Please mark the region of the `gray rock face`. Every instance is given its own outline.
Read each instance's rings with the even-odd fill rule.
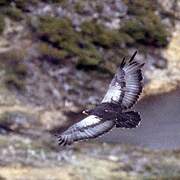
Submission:
[[[64,7],[59,4],[54,5],[54,4],[39,3],[39,5],[33,9],[32,13],[35,15],[49,15],[63,17],[67,17],[71,19],[73,24],[76,26],[78,26],[83,22],[87,20],[97,19],[99,21],[104,24],[113,29],[115,29],[119,28],[119,24],[120,20],[119,18],[124,18],[127,14],[128,7],[127,9],[127,7],[122,0],[113,0],[109,1],[105,0],[101,1],[78,1],[80,0],[70,1],[70,0],[65,3]]]
[[[166,0],[158,0],[158,3],[163,7],[166,12],[171,13],[175,16],[175,17],[180,18],[180,1],[178,0],[170,0],[172,1]]]

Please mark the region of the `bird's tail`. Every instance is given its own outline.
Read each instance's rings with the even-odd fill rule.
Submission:
[[[137,128],[135,127],[139,126],[141,119],[139,113],[134,111],[127,111],[129,112],[124,112],[119,115],[117,120],[115,121],[117,129],[118,128]]]

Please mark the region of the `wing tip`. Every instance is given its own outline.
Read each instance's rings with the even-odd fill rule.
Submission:
[[[64,137],[61,135],[56,135],[56,136],[58,140],[58,145],[61,146],[65,146],[73,144],[71,143],[73,142],[69,141],[68,137]]]
[[[125,66],[126,62],[125,63],[125,58],[124,56],[120,65],[121,69],[122,68]]]
[[[136,50],[131,57],[128,62],[128,64],[133,62],[134,59],[138,51]],[[123,58],[120,64],[120,68],[123,68],[126,64],[126,60],[125,62],[126,58],[127,57],[123,57]],[[143,64],[144,66],[144,63]]]
[[[65,142],[64,137],[63,139],[60,135],[60,137],[58,137],[58,145],[60,146],[64,146]]]
[[[129,62],[130,63],[133,61],[137,53],[137,50],[136,50],[130,59]]]

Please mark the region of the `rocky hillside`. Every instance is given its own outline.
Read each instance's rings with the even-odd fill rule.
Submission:
[[[0,98],[2,106],[1,111],[2,117],[11,112],[27,113],[34,116],[42,123],[45,129],[52,130],[67,120],[67,114],[79,113],[86,106],[90,106],[98,103],[119,63],[124,56],[129,56],[136,50],[138,50],[137,60],[146,62],[145,69],[145,84],[144,95],[160,93],[169,91],[177,87],[180,77],[179,72],[179,19],[178,2],[174,1],[170,5],[166,2],[154,1],[151,3],[145,0],[129,1],[114,0],[110,1],[82,1],[78,0],[70,1],[23,1],[19,0],[13,1],[6,1],[0,0],[0,6],[1,10],[0,21],[1,36],[0,37],[0,57],[1,61],[0,65],[1,79]]]
[[[101,1],[75,0],[34,0],[30,1],[16,0],[0,0],[0,129],[0,150],[2,155],[0,159],[0,179],[23,179],[36,177],[40,180],[43,173],[47,171],[47,180],[54,173],[54,180],[62,176],[62,179],[84,179],[90,171],[90,177],[100,179],[137,179],[149,176],[153,178],[160,177],[162,178],[176,176],[178,180],[180,172],[178,168],[179,151],[173,152],[157,152],[116,145],[103,145],[104,155],[101,155],[102,146],[97,143],[93,144],[78,145],[72,148],[64,150],[59,150],[50,132],[61,130],[69,123],[68,119],[78,119],[79,115],[83,108],[93,106],[99,102],[111,78],[122,58],[131,56],[134,51],[138,50],[137,59],[146,63],[144,70],[145,77],[144,82],[145,86],[142,97],[170,91],[178,87],[180,80],[180,4],[177,0],[170,1],[155,0],[151,1],[141,0],[105,0]],[[94,169],[94,164],[98,162],[100,168]],[[106,153],[111,147],[113,152]],[[141,157],[136,167],[136,161]],[[164,155],[168,158],[163,160]],[[59,169],[64,169],[63,173]]]

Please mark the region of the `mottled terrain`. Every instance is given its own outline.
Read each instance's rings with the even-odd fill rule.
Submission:
[[[157,0],[151,2],[144,0],[136,0],[132,3],[128,0],[116,0],[92,1],[70,0],[66,1],[56,0],[10,1],[0,0],[0,179],[4,180],[51,179],[129,179],[180,179],[180,147],[178,146],[173,150],[172,140],[179,141],[176,135],[177,131],[172,129],[180,127],[178,120],[180,119],[177,108],[173,108],[173,105],[179,105],[180,63],[180,5],[178,0],[166,1]],[[62,148],[58,147],[54,133],[62,130],[82,117],[81,112],[84,108],[90,108],[100,101],[117,67],[124,56],[130,57],[135,50],[138,50],[137,60],[146,63],[144,69],[144,88],[140,104],[136,107],[141,113],[145,108],[147,117],[140,128],[132,132],[121,132],[124,141],[112,141],[118,137],[116,132],[112,137],[109,133],[105,139],[96,139],[91,141],[78,143],[73,146]],[[143,126],[145,132],[148,128],[147,136],[140,134],[142,141],[150,137],[150,132],[158,136],[151,148],[145,143],[141,146],[133,140],[138,133],[133,137],[133,133],[142,132]],[[169,148],[162,148],[159,137],[169,138],[169,134],[174,135],[170,137]],[[151,119],[149,111],[155,116],[158,112],[159,118],[157,123],[152,120],[153,124],[149,125]],[[157,111],[148,105],[152,106],[154,97],[157,102]],[[169,113],[169,118],[164,121],[162,112]],[[163,99],[164,93],[169,93],[168,98]],[[178,97],[169,98],[173,92]]]

